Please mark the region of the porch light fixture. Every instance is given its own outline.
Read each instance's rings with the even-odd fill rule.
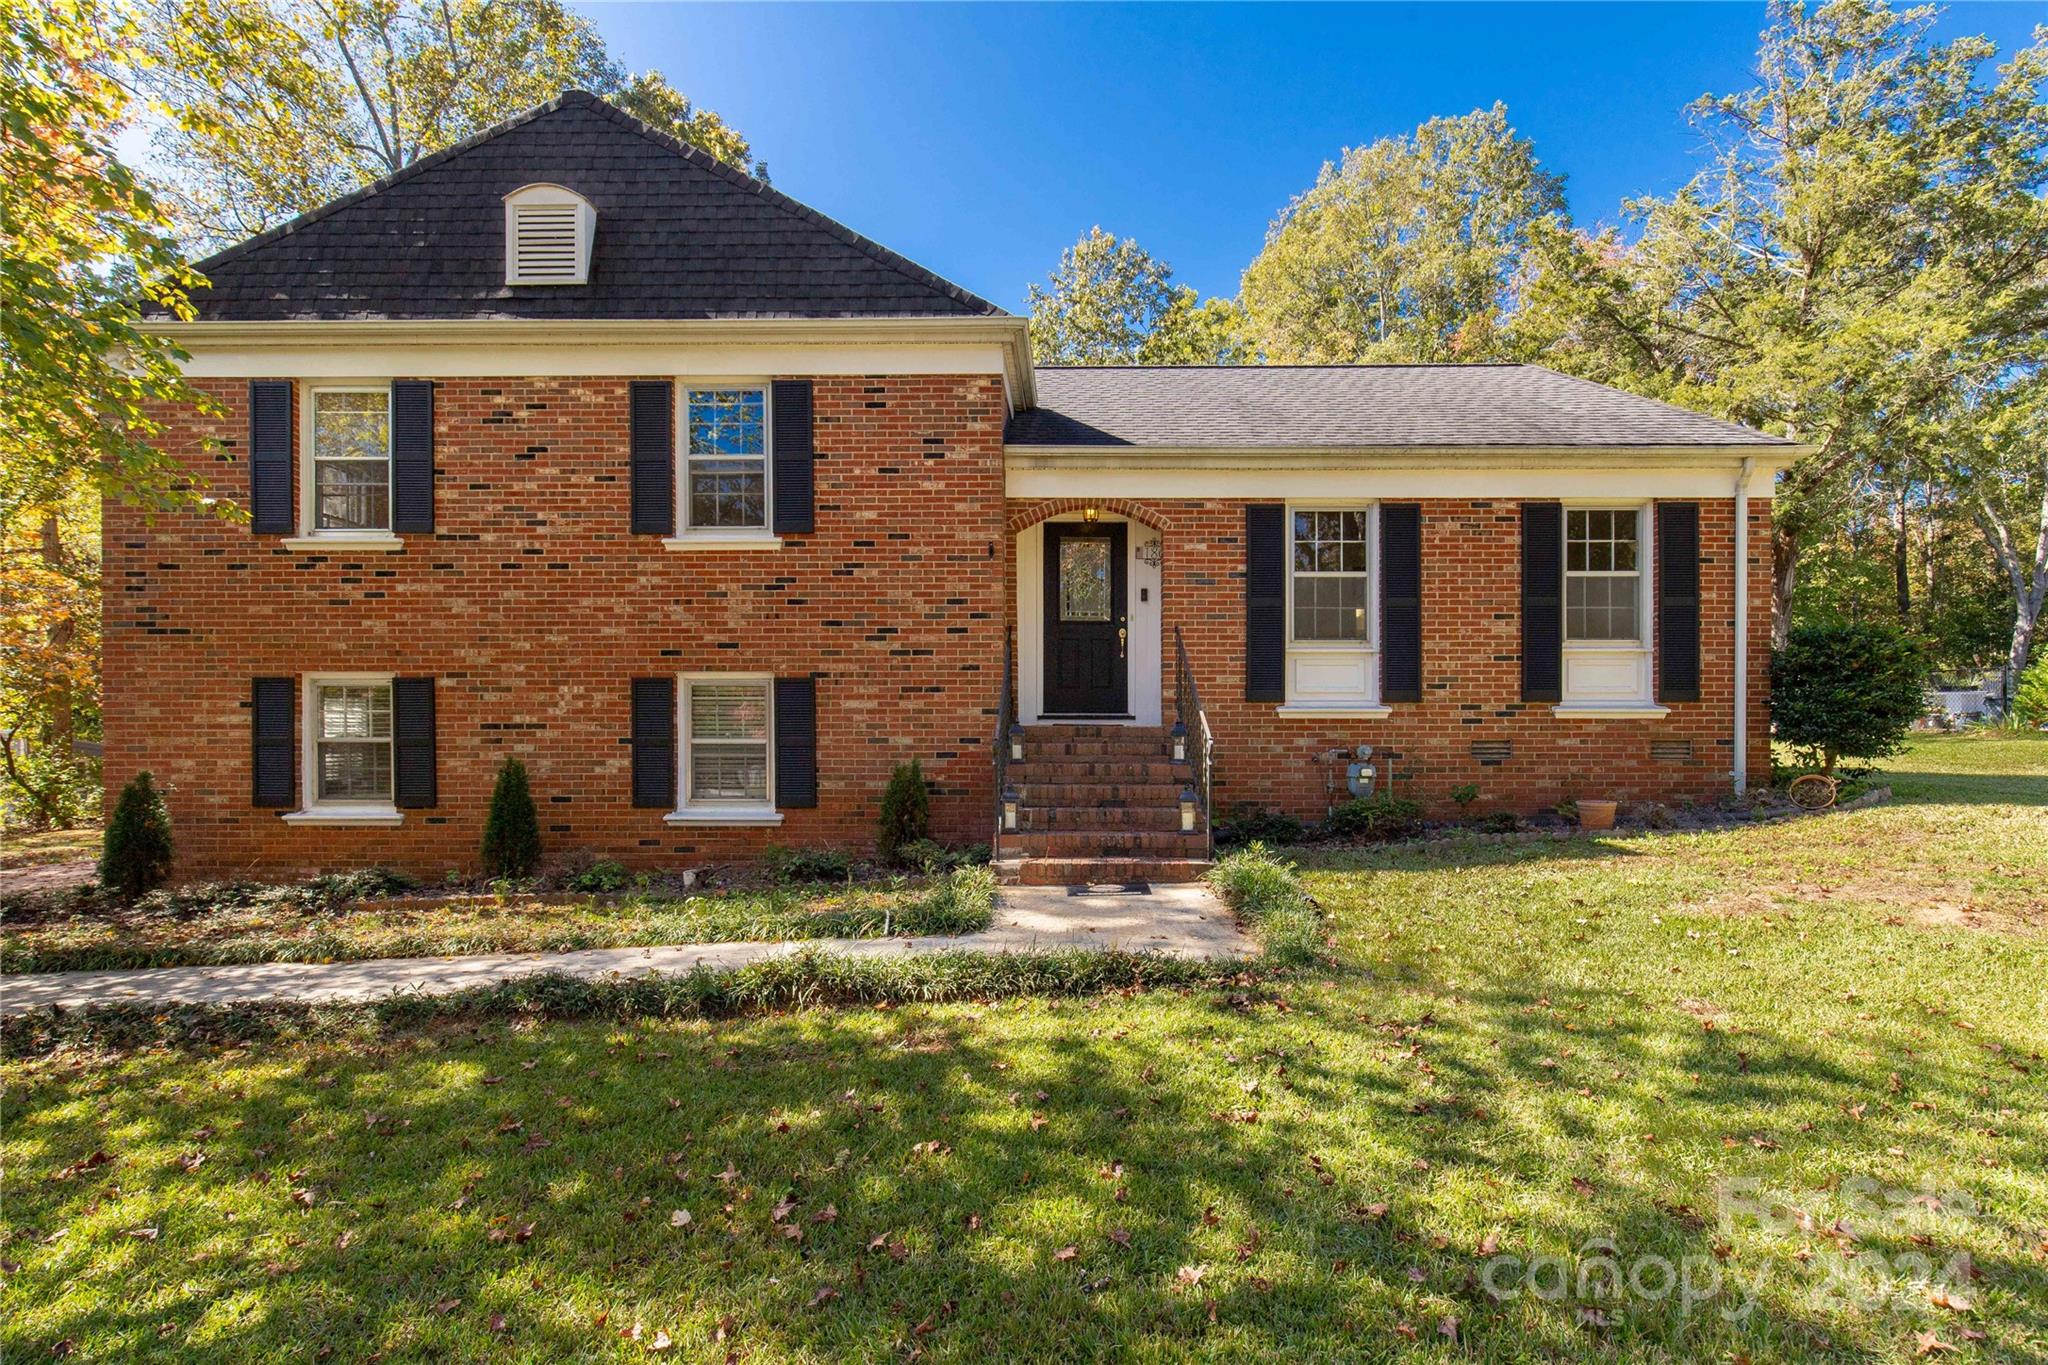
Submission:
[[[1014,722],[1008,731],[1009,758],[1013,761],[1022,761],[1024,757],[1024,731],[1022,725]]]
[[[1182,789],[1179,799],[1180,818],[1180,828],[1182,833],[1191,833],[1195,831],[1196,797],[1191,785]]]
[[[1163,549],[1161,539],[1153,538],[1140,543],[1135,552],[1138,561],[1152,568],[1160,567],[1163,557]]]
[[[1183,723],[1176,721],[1170,732],[1172,744],[1172,751],[1173,761],[1177,763],[1187,761],[1187,750],[1186,746],[1187,734],[1186,728]]]
[[[1099,521],[1100,512],[1098,507],[1091,505],[1083,507],[1082,516],[1083,524],[1094,525]]]
[[[1018,814],[1021,795],[1015,787],[1005,788],[1002,798],[1003,827],[1006,832],[1015,832],[1018,828]]]

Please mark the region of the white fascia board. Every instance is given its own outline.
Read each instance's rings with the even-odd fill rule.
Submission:
[[[553,320],[477,319],[436,321],[342,320],[259,322],[143,322],[139,329],[170,339],[187,352],[184,371],[193,378],[295,377],[316,378],[373,372],[424,378],[616,376],[658,374],[1000,374],[1012,407],[1030,407],[1036,400],[1026,321],[1015,317],[925,319]]]

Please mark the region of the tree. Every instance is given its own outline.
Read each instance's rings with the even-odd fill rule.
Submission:
[[[1986,392],[1950,422],[1938,450],[1951,478],[2009,589],[2012,618],[2002,670],[2007,693],[2027,667],[2048,601],[2048,371],[2036,365],[2021,377],[2008,370],[1995,374]]]
[[[1096,226],[1063,253],[1045,288],[1033,283],[1028,290],[1031,336],[1035,358],[1041,363],[1075,365],[1186,364],[1240,364],[1248,359],[1239,310],[1226,299],[1200,301],[1194,288],[1173,283],[1172,267],[1152,256],[1133,239],[1120,239]]]
[[[99,736],[99,666],[100,628],[98,492],[77,479],[65,499],[22,509],[0,528],[0,803],[9,826],[66,827],[99,815],[98,764],[89,743]]]
[[[539,863],[541,848],[537,814],[524,763],[508,756],[501,765],[493,790],[481,846],[481,862],[487,876],[516,878],[529,875]]]
[[[1909,726],[1925,707],[1925,660],[1913,638],[1889,625],[1851,623],[1836,625],[1801,625],[1793,629],[1786,644],[1774,653],[1771,672],[1772,717],[1779,737],[1797,749],[1820,756],[1826,773],[1832,776],[1840,757],[1879,759],[1897,750]]]
[[[409,165],[518,111],[576,87],[616,98],[626,110],[685,141],[743,168],[752,154],[746,139],[712,112],[696,109],[655,72],[631,77],[613,60],[592,25],[555,0],[150,0],[139,46],[138,79],[170,110],[154,141],[192,232],[217,246],[241,239]]]
[[[99,874],[102,885],[129,902],[166,881],[173,862],[173,842],[169,812],[148,770],[142,770],[124,788],[105,831]]]
[[[1983,80],[1994,49],[1980,37],[1930,45],[1931,7],[1892,12],[1866,0],[1836,0],[1814,10],[1779,2],[1760,44],[1757,84],[1738,94],[1699,100],[1692,113],[1714,149],[1713,162],[1675,196],[1629,203],[1641,237],[1629,245],[1614,231],[1590,238],[1551,227],[1538,233],[1524,311],[1514,322],[1516,350],[1578,373],[1786,434],[1813,446],[1777,487],[1774,515],[1776,639],[1785,639],[1803,544],[1843,516],[1858,479],[1894,449],[1917,440],[1912,427],[2009,370],[2048,327],[2048,127],[2035,93],[2048,71],[2048,41],[2038,41]]]
[[[8,243],[0,273],[0,356],[7,378],[6,401],[0,404],[0,518],[10,555],[82,487],[159,507],[197,501],[180,468],[150,444],[162,431],[151,412],[157,404],[209,405],[183,381],[177,348],[136,328],[144,300],[189,317],[186,292],[195,283],[156,200],[114,153],[114,142],[131,109],[126,91],[103,72],[127,36],[97,0],[5,5],[0,23],[0,219]]]
[[[1564,219],[1563,178],[1540,168],[1531,143],[1512,129],[1503,104],[1462,116],[1431,119],[1411,134],[1344,150],[1339,161],[1324,164],[1314,186],[1294,199],[1271,225],[1263,248],[1244,274],[1241,293],[1251,335],[1267,358],[1291,363],[1425,362],[1492,358],[1501,351],[1500,333],[1534,232],[1541,224]]]

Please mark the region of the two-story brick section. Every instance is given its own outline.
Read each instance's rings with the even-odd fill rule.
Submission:
[[[507,754],[528,764],[548,847],[673,868],[793,846],[871,844],[882,789],[897,763],[923,760],[939,838],[996,843],[1009,874],[1044,881],[1192,876],[1207,853],[1210,818],[1248,805],[1317,818],[1365,782],[1450,812],[1454,790],[1477,787],[1476,810],[1532,811],[1571,796],[1674,801],[1721,798],[1767,767],[1768,497],[1799,446],[1532,366],[1034,369],[1024,321],[590,96],[574,92],[205,262],[196,319],[150,324],[179,340],[217,412],[166,412],[169,446],[201,487],[248,510],[246,521],[109,506],[105,529],[106,773],[110,792],[145,767],[167,788],[185,877],[383,864],[429,875],[473,866],[494,774]]]

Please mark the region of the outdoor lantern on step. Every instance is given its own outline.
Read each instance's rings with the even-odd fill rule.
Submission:
[[[1195,829],[1196,807],[1196,795],[1191,785],[1182,789],[1179,799],[1180,819],[1180,828],[1182,833],[1192,833]]]
[[[1021,724],[1013,723],[1008,732],[1009,756],[1012,761],[1022,761],[1024,757],[1024,731]]]
[[[1170,733],[1172,744],[1172,757],[1174,762],[1184,762],[1187,758],[1187,733],[1185,725],[1177,721],[1173,726]]]
[[[1015,787],[1007,787],[1003,793],[1002,802],[1003,828],[1012,833],[1018,829],[1018,814],[1021,795]]]

